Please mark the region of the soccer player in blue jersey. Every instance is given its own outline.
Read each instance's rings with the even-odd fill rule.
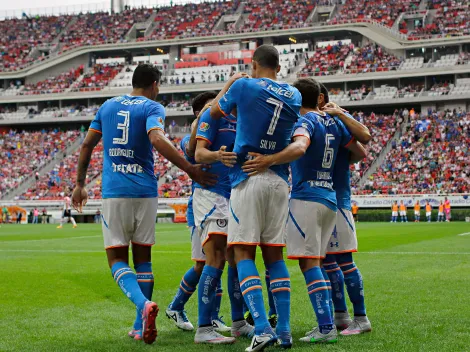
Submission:
[[[229,210],[229,202],[231,190],[229,175],[229,169],[225,164],[236,157],[235,153],[231,152],[235,141],[236,128],[237,122],[236,117],[230,114],[220,119],[213,119],[210,114],[210,110],[206,110],[200,118],[196,137],[197,143],[195,157],[197,162],[212,165],[211,172],[216,173],[218,177],[217,184],[207,188],[196,183],[193,202],[195,221],[206,256],[206,264],[200,279],[198,293],[199,325],[195,337],[195,343],[209,343],[214,344],[233,343],[236,336],[252,336],[254,328],[247,324],[243,316],[243,308],[238,281],[233,280],[233,272],[229,271],[229,295],[232,307],[232,317],[233,323],[231,331],[232,337],[228,338],[216,332],[211,319],[211,305],[215,295],[216,287],[220,282],[226,259]],[[231,77],[229,84],[243,76],[238,74]],[[238,293],[238,300],[234,294],[234,288]]]
[[[273,45],[262,45],[254,52],[252,62],[252,78],[243,78],[225,86],[213,103],[211,110],[211,116],[218,119],[229,115],[233,109],[237,108],[237,131],[233,152],[237,154],[237,159],[227,165],[233,166],[230,171],[232,191],[229,205],[230,211],[228,235],[228,244],[233,250],[242,294],[254,320],[255,326],[255,335],[246,351],[258,351],[280,340],[282,346],[291,348],[292,342],[290,327],[290,278],[283,257],[284,238],[288,204],[288,165],[284,163],[274,164],[266,171],[254,174],[250,177],[242,169],[243,163],[259,154],[274,154],[284,149],[289,143],[294,125],[300,116],[301,97],[299,91],[286,83],[275,81],[279,70],[279,54]],[[258,244],[261,248],[265,264],[270,276],[270,288],[277,308],[278,320],[275,332],[270,326],[263,301],[261,280],[254,261]]]
[[[193,205],[192,194],[188,201],[187,216],[187,222],[190,230],[191,242],[191,258],[195,262],[194,266],[185,273],[180,283],[177,293],[167,309],[166,314],[168,318],[172,319],[177,327],[183,330],[192,331],[194,328],[188,318],[184,309],[186,303],[195,291],[203,270],[206,260],[206,256],[203,250],[197,228],[194,222]],[[212,101],[216,96],[216,92],[209,91],[202,93],[195,97],[192,104],[193,112],[195,119],[191,126],[191,134],[184,137],[181,142],[181,148],[187,160],[192,164],[196,163],[194,157],[196,146],[196,134],[198,122],[198,118],[206,105]],[[220,281],[216,291],[212,313],[212,323],[217,332],[231,331],[223,322],[219,316],[220,306],[223,292]],[[195,184],[193,182],[192,187],[193,193]]]
[[[364,300],[364,291],[362,277],[353,260],[352,253],[357,251],[357,241],[354,221],[351,212],[351,195],[349,166],[352,161],[350,152],[344,148],[340,148],[335,165],[333,180],[338,209],[335,229],[331,237],[329,247],[323,265],[331,282],[335,316],[335,324],[340,331],[342,335],[353,335],[371,331],[371,325],[367,317]],[[328,91],[323,87],[319,104],[321,108],[338,117],[345,125],[357,141],[363,144],[369,143],[371,139],[369,129],[336,105],[329,102]],[[345,282],[349,298],[353,304],[354,314],[354,321],[350,318],[347,309],[344,291]],[[331,109],[336,107],[336,111]]]
[[[203,170],[202,165],[193,165],[187,161],[164,135],[164,126],[165,112],[162,105],[154,101],[158,94],[161,74],[154,65],[142,64],[135,69],[132,80],[132,93],[110,99],[102,105],[91,124],[81,149],[78,164],[76,184],[72,197],[72,204],[80,213],[87,200],[87,191],[85,187],[86,174],[93,150],[100,140],[103,139],[104,157],[102,184],[103,203],[102,220],[103,236],[109,265],[114,279],[123,292],[136,306],[137,316],[130,336],[150,344],[155,341],[157,334],[155,322],[159,307],[151,299],[153,288],[153,277],[151,259],[151,247],[155,242],[155,228],[157,208],[158,185],[154,172],[153,147],[176,166],[187,172],[192,179],[203,184],[213,184],[215,176]],[[131,242],[135,274],[129,265],[129,246]]]

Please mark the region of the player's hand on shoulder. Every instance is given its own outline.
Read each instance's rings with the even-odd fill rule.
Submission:
[[[218,160],[228,167],[232,167],[236,164],[237,158],[237,154],[234,152],[227,152],[226,150],[227,146],[221,146],[221,147],[218,152]]]
[[[250,77],[247,73],[243,72],[237,72],[231,77],[230,77],[229,81],[230,83],[234,83],[237,80],[241,78],[250,78]]]
[[[273,165],[272,156],[270,155],[265,155],[252,152],[247,153],[252,159],[245,162],[242,167],[242,170],[250,176],[253,176],[263,172]]]
[[[210,169],[210,165],[200,164],[196,164],[191,166],[191,168],[188,172],[188,174],[192,180],[199,184],[203,186],[212,186],[216,184],[218,176],[205,170]]]
[[[76,186],[72,194],[72,205],[74,209],[81,213],[83,209],[83,206],[85,206],[87,202],[88,198],[88,193],[85,187]]]
[[[347,112],[348,111],[344,109],[340,107],[340,106],[333,102],[329,102],[331,103],[327,103],[323,108],[322,111],[327,113],[332,116],[338,116],[344,113],[345,112]]]

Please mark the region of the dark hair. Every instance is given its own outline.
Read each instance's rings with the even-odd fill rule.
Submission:
[[[212,91],[208,91],[202,93],[198,95],[193,99],[192,104],[193,113],[196,117],[196,114],[202,110],[209,100],[212,100],[216,98],[217,94],[216,92]]]
[[[256,61],[260,66],[271,69],[277,69],[279,65],[279,53],[277,49],[273,45],[269,45],[265,44],[258,47],[253,54],[252,61]]]
[[[324,84],[320,83],[319,82],[320,86],[320,93],[324,95],[324,100],[325,104],[329,103],[329,94],[328,90],[325,86]]]
[[[148,88],[155,82],[160,83],[161,76],[161,72],[159,71],[157,67],[151,64],[139,64],[134,71],[132,79],[132,84],[133,88],[144,88],[142,89]]]
[[[316,108],[318,105],[318,100],[320,92],[320,84],[315,80],[311,78],[301,78],[296,81],[293,86],[298,89],[301,94],[302,98],[302,106],[309,108]]]

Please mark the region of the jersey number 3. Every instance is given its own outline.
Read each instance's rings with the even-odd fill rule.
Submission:
[[[113,138],[113,143],[115,144],[119,144],[124,145],[128,143],[129,131],[130,114],[129,111],[124,111],[122,110],[117,113],[118,116],[120,116],[124,117],[124,122],[120,123],[117,124],[117,128],[118,130],[122,130],[122,134],[121,138]]]
[[[333,161],[334,153],[334,149],[330,147],[330,142],[334,141],[335,139],[334,135],[332,134],[326,134],[325,139],[325,147],[323,159],[322,164],[322,168],[331,168]]]
[[[281,111],[283,107],[283,102],[272,98],[270,98],[266,100],[267,103],[275,105],[273,116],[270,123],[267,133],[269,135],[273,135],[277,125],[280,115]]]

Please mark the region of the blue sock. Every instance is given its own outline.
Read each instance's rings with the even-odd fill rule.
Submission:
[[[290,292],[290,277],[284,259],[270,264],[267,268],[271,279],[270,284],[269,292],[272,292],[273,298],[273,304],[275,301],[275,310],[278,315],[278,322],[276,328],[276,332],[279,333],[288,331],[290,332]]]
[[[337,259],[343,273],[348,294],[351,301],[353,305],[354,311],[355,316],[366,316],[366,311],[364,299],[364,292],[362,276],[361,275],[353,260],[351,253],[343,253],[345,254],[338,255]]]
[[[303,273],[306,281],[309,297],[315,312],[321,333],[327,333],[333,329],[333,318],[330,311],[329,302],[328,287],[325,281],[320,267],[314,267]]]
[[[134,303],[141,314],[145,304],[148,300],[144,295],[141,290],[137,281],[137,276],[132,270],[127,263],[123,262],[117,262],[112,266],[111,270],[113,277],[115,281],[121,289],[124,294]]]
[[[176,294],[172,302],[169,306],[170,309],[180,311],[184,310],[184,307],[186,303],[195,291],[200,278],[198,274],[192,266],[185,274],[181,280],[180,285]]]
[[[328,289],[327,291],[328,293],[328,299],[331,316],[334,317],[334,309],[332,297],[332,289],[330,280],[328,275],[325,269],[323,267],[321,268],[322,274],[323,276]]]
[[[407,217],[406,215],[405,218],[405,222],[408,222]]]
[[[212,320],[214,320],[219,319],[219,315],[222,297],[223,295],[223,291],[221,283],[222,281],[223,280],[219,280],[215,293],[214,303],[212,311]]]
[[[228,293],[230,301],[231,307],[231,313],[233,322],[239,321],[244,319],[244,307],[246,307],[243,297],[241,293],[240,286],[237,269],[229,266],[228,269]]]
[[[242,260],[237,265],[237,267],[240,284],[242,294],[254,320],[255,326],[255,334],[260,335],[266,332],[273,333],[266,315],[262,292],[261,280],[255,264],[253,260]]]
[[[344,289],[344,277],[342,272],[336,261],[335,255],[327,255],[324,261],[323,265],[327,273],[331,283],[332,289],[332,300],[334,304],[334,310],[338,312],[347,312],[347,308]]]
[[[269,311],[268,315],[270,316],[276,314],[277,314],[276,307],[274,302],[273,295],[270,288],[270,275],[268,270],[266,268],[265,275],[265,280],[268,296],[269,307]]]
[[[218,283],[219,284],[223,271],[214,267],[207,265],[205,265],[201,276],[199,281],[198,296],[198,323],[199,327],[210,326],[212,325],[212,311],[214,306],[215,294]]]
[[[150,262],[146,262],[134,266],[136,271],[137,277],[137,281],[140,288],[145,297],[149,300],[151,300],[154,286],[154,276],[152,272],[152,265]],[[136,317],[134,324],[134,330],[138,330],[142,329],[142,315],[137,308]]]

